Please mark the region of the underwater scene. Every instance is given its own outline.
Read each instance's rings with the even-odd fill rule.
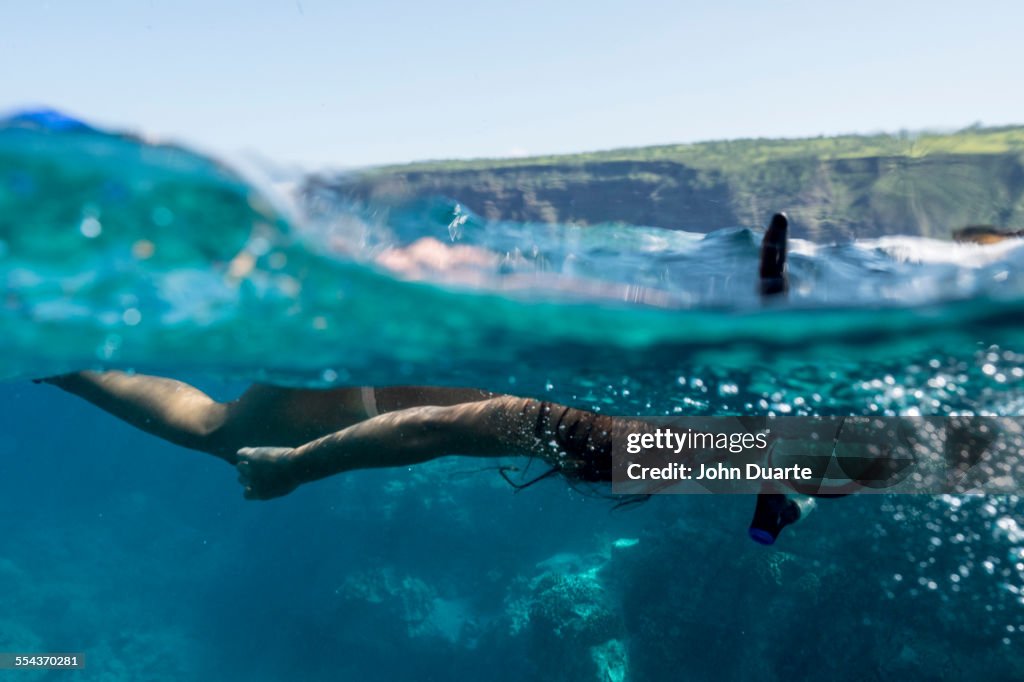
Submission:
[[[0,670],[0,677],[31,680],[546,680],[618,682],[660,680],[1011,680],[1024,678],[1024,511],[1017,495],[864,495],[818,500],[817,509],[766,547],[750,541],[751,495],[658,495],[642,501],[612,495],[608,485],[550,475],[534,457],[477,456],[478,443],[455,441],[437,460],[358,466],[268,501],[246,499],[253,474],[236,468],[235,450],[193,441],[152,419],[146,398],[116,404],[60,377],[118,370],[118,378],[167,377],[227,405],[254,383],[303,392],[379,387],[362,420],[386,411],[387,386],[466,388],[566,405],[592,414],[637,417],[758,415],[813,416],[1021,416],[1024,406],[1024,240],[980,244],[901,234],[840,241],[789,239],[787,296],[764,299],[757,291],[764,223],[693,232],[608,222],[590,225],[493,219],[448,195],[395,199],[353,196],[313,177],[275,175],[245,162],[229,163],[191,149],[99,128],[52,111],[35,111],[0,122],[0,539],[0,652],[77,652],[85,658],[82,670]],[[246,446],[286,445],[259,441],[260,422],[240,436]]]

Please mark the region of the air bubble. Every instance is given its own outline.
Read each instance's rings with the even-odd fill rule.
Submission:
[[[102,231],[102,226],[99,220],[91,215],[82,220],[79,226],[79,230],[83,236],[90,239],[98,237]]]
[[[122,316],[123,322],[128,326],[137,326],[141,321],[142,317],[141,313],[138,309],[133,307],[125,310]]]

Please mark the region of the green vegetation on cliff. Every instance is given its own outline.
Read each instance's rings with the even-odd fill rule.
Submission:
[[[776,209],[788,211],[798,235],[827,240],[901,233],[947,238],[953,229],[978,223],[1024,228],[1024,126],[989,128],[975,127],[952,133],[854,135],[800,139],[751,139],[649,147],[545,157],[426,162],[377,168],[333,178],[319,178],[314,181],[363,200],[439,195],[459,200],[486,218],[583,224],[618,222],[700,231],[735,225],[760,226]]]

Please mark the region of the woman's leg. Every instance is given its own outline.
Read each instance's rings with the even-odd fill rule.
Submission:
[[[387,386],[372,389],[376,397],[376,409],[379,414],[420,406],[448,406],[491,399],[500,395],[490,392],[469,388],[457,388],[426,386]]]
[[[46,381],[86,400],[133,426],[178,445],[212,454],[233,463],[239,448],[252,444],[294,446],[364,419],[358,390],[354,388],[316,391],[253,385],[237,400],[227,403],[218,402],[195,387],[179,381],[159,377],[111,371],[102,373],[86,371],[52,378]]]
[[[219,434],[227,418],[228,406],[217,402],[201,391],[187,384],[170,379],[112,371],[104,372],[84,371],[51,378],[45,381],[82,398],[131,425],[176,444],[220,455]]]
[[[45,381],[82,398],[134,426],[177,445],[209,453],[232,462],[240,448],[250,445],[295,447],[378,414],[417,406],[432,405],[446,406],[490,399],[494,394],[473,389],[434,387],[388,387],[377,389],[346,388],[317,390],[254,385],[235,401],[220,403],[193,386],[173,379],[115,371],[101,372],[85,371],[51,378]]]

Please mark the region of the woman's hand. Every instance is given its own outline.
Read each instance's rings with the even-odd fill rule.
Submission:
[[[244,496],[247,499],[266,500],[286,495],[298,487],[302,482],[295,473],[295,449],[285,447],[253,447],[238,450],[236,467],[239,473],[238,481],[244,486]]]

